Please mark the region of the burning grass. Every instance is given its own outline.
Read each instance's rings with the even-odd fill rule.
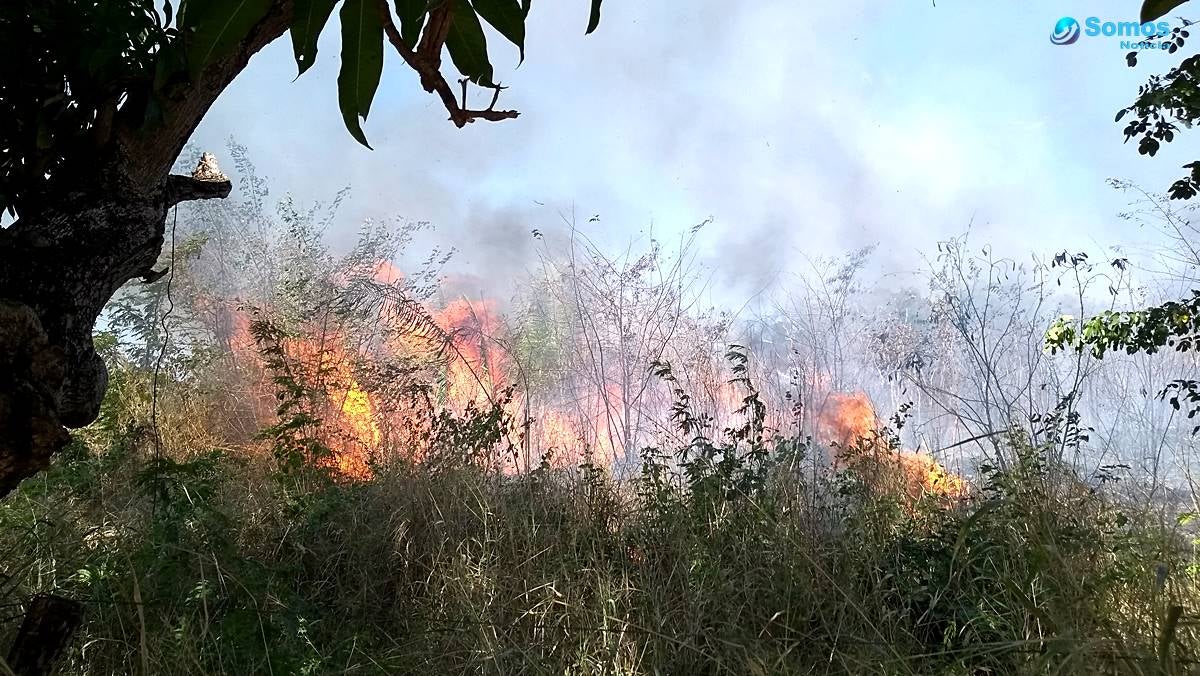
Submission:
[[[1012,473],[991,473],[985,492],[953,507],[927,500],[906,511],[892,498],[832,478],[815,482],[780,465],[753,495],[707,490],[665,467],[624,484],[591,465],[570,472],[544,467],[525,476],[506,476],[469,461],[414,464],[397,460],[376,465],[370,478],[346,484],[316,470],[283,473],[263,455],[241,459],[204,453],[185,461],[153,461],[133,447],[97,454],[82,448],[0,506],[0,544],[28,555],[5,565],[7,594],[49,589],[88,599],[87,621],[62,673],[111,674],[146,668],[153,673],[494,673],[498,674],[805,673],[1183,673],[1158,670],[1164,612],[1174,605],[1192,608],[1196,598],[1184,551],[1109,496],[1059,491],[1058,469],[1041,465],[1035,448],[1022,452],[1028,461]],[[1172,629],[1170,653],[1183,659],[1200,645],[1192,626]]]
[[[250,381],[280,393],[266,439],[275,451],[212,452],[193,447],[156,458],[144,430],[118,415],[43,477],[0,505],[0,545],[25,554],[3,568],[13,598],[48,590],[90,600],[82,640],[70,651],[65,673],[363,673],[631,674],[855,673],[1165,673],[1200,648],[1200,637],[1190,624],[1170,627],[1168,654],[1161,647],[1170,608],[1195,608],[1198,595],[1183,542],[1105,491],[1063,490],[1079,482],[1041,448],[1012,437],[1012,468],[984,470],[973,487],[925,455],[903,450],[862,393],[827,393],[813,441],[771,431],[743,350],[730,350],[729,427],[711,439],[709,417],[696,411],[667,364],[658,371],[676,399],[668,414],[686,442],[646,448],[632,475],[621,479],[580,440],[606,423],[560,410],[543,421],[547,443],[579,450],[564,463],[541,453],[528,471],[520,466],[521,419],[510,387],[495,391],[479,374],[498,369],[478,327],[480,310],[461,304],[443,329],[472,377],[412,395],[402,407],[374,382],[343,335],[329,331],[322,342],[264,321],[247,323],[259,365]]]
[[[1124,500],[1104,485],[1092,489],[1057,457],[1061,439],[1008,436],[1002,465],[981,468],[970,483],[923,452],[906,449],[864,392],[836,392],[824,370],[759,366],[744,347],[715,352],[728,336],[724,322],[684,313],[682,266],[661,262],[658,249],[618,265],[589,251],[553,273],[506,315],[494,299],[439,298],[425,286],[430,274],[397,271],[372,232],[345,260],[333,261],[295,211],[287,228],[258,242],[265,250],[280,240],[279,261],[256,260],[267,288],[227,288],[175,264],[186,336],[163,346],[160,383],[152,388],[160,316],[163,288],[138,286],[102,342],[113,380],[101,419],[48,471],[0,505],[0,610],[47,590],[86,601],[85,625],[62,673],[800,674],[1184,673],[1200,652],[1195,558],[1172,522]],[[17,624],[0,612],[0,638],[10,640]]]
[[[869,399],[864,393],[833,393],[826,398],[817,426],[819,438],[832,445],[834,452],[834,469],[849,469],[863,475],[870,475],[876,483],[885,484],[891,490],[906,497],[910,504],[926,496],[950,499],[965,497],[968,493],[967,484],[962,477],[945,469],[934,459],[926,454],[892,447],[888,435],[879,433],[882,425]]]

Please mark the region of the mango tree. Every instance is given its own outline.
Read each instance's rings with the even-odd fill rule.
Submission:
[[[178,202],[227,197],[232,185],[210,162],[203,162],[191,176],[170,173],[187,141],[219,95],[245,70],[253,54],[289,33],[299,74],[310,69],[318,55],[318,38],[336,16],[342,42],[337,98],[348,132],[364,146],[369,143],[362,127],[381,79],[386,45],[419,76],[420,86],[440,99],[454,125],[515,118],[519,113],[495,107],[502,88],[495,80],[486,42],[484,23],[523,52],[529,0],[7,0],[0,9],[0,208],[5,214],[0,234],[0,497],[41,468],[70,440],[67,428],[84,426],[95,419],[106,389],[107,372],[91,342],[96,318],[117,289],[133,279],[155,280],[166,271],[153,269],[163,245],[166,215]],[[470,87],[484,89],[486,108],[467,107]],[[589,34],[598,26],[601,0],[590,0]],[[460,77],[453,87],[444,72],[443,54]]]

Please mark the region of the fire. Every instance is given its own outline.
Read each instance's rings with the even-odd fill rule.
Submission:
[[[590,447],[596,450],[582,432],[586,428],[577,417],[561,410],[549,409],[539,414],[530,431],[533,443],[549,460],[552,467],[563,468],[581,464],[585,459],[581,450]],[[607,465],[608,453],[598,453],[593,456],[592,461],[602,465]]]
[[[340,410],[347,418],[352,431],[357,439],[366,444],[373,445],[378,443],[380,436],[380,431],[375,422],[371,403],[367,394],[355,380],[351,379],[347,386]]]
[[[896,456],[901,475],[907,478],[906,486],[910,498],[915,499],[927,494],[949,497],[960,497],[966,495],[967,487],[962,477],[945,469],[930,456],[910,451],[900,451]]]
[[[369,454],[378,447],[382,436],[370,397],[353,373],[353,361],[345,345],[345,338],[337,331],[316,340],[301,338],[290,338],[284,341],[284,351],[300,366],[301,374],[311,382],[303,383],[324,397],[322,409],[317,412],[329,434],[325,442],[332,452],[332,457],[321,461],[348,478],[363,479],[371,477],[368,461]]]
[[[318,440],[333,453],[317,461],[349,479],[371,478],[371,459],[384,450],[419,462],[428,455],[433,412],[444,410],[460,415],[471,408],[502,404],[509,419],[523,422],[508,440],[514,447],[523,442],[524,458],[500,467],[507,472],[523,471],[548,455],[555,467],[567,467],[587,461],[609,467],[629,445],[638,443],[640,419],[669,414],[664,403],[639,400],[631,404],[616,383],[606,380],[581,389],[540,394],[535,407],[530,392],[514,391],[522,375],[506,345],[510,337],[494,301],[459,298],[427,312],[436,329],[406,320],[380,327],[382,340],[351,342],[338,326],[312,323],[280,346],[296,372],[288,375],[310,393],[307,405],[322,423]],[[877,437],[878,420],[870,400],[864,393],[831,393],[816,420],[816,437],[836,447],[835,466],[852,467],[865,456],[895,464],[890,474],[901,478],[905,493],[914,497],[927,493],[946,496],[963,494],[963,480],[923,454],[888,449]],[[275,373],[266,373],[244,312],[233,313],[227,344],[236,363],[258,366],[247,397],[254,416],[265,425],[274,414]],[[735,418],[747,395],[739,385],[715,383],[706,389],[719,420]],[[387,261],[375,265],[371,274],[380,284],[397,284],[405,277]],[[371,370],[378,365],[399,362],[401,371]],[[439,345],[438,358],[428,358],[429,340]],[[849,449],[862,450],[864,441],[869,452],[852,458]],[[363,376],[384,373],[384,378]]]
[[[405,276],[402,272],[389,262],[385,260],[376,262],[373,274],[374,280],[380,283],[391,285],[396,284],[404,280]]]
[[[873,437],[879,425],[874,409],[868,397],[863,393],[833,393],[828,396],[818,418],[818,437],[829,443],[835,443],[842,447],[854,445],[861,439]]]
[[[337,330],[313,338],[291,337],[283,339],[279,345],[291,366],[287,375],[310,393],[305,396],[307,411],[322,421],[319,441],[332,451],[332,455],[319,461],[347,478],[364,479],[371,476],[367,457],[380,445],[382,438],[377,411],[370,394],[354,374],[354,360],[343,336]],[[243,375],[243,389],[235,399],[244,403],[240,408],[256,419],[259,429],[274,417],[278,402],[273,374],[267,371],[260,355],[260,346],[252,334],[252,316],[244,309],[227,302],[221,309],[223,315],[228,315],[228,334],[224,338],[235,364]]]
[[[289,375],[316,396],[313,414],[321,420],[320,442],[332,451],[331,457],[318,461],[348,479],[369,479],[372,475],[369,458],[387,445],[389,451],[405,453],[413,461],[425,457],[431,411],[441,407],[460,414],[473,402],[478,405],[499,402],[514,370],[506,352],[497,344],[504,327],[493,302],[456,299],[440,309],[430,311],[430,316],[451,342],[444,362],[432,361],[425,365],[434,384],[424,406],[414,404],[411,393],[407,398],[365,386],[356,375],[356,365],[403,355],[420,354],[426,339],[400,332],[374,348],[378,353],[352,348],[340,330],[310,327],[313,332],[285,339],[281,346],[295,372]],[[235,362],[255,366],[249,393],[243,399],[267,403],[253,411],[262,426],[274,416],[273,375],[266,372],[250,329],[251,319],[243,312],[237,312],[228,344]],[[566,416],[551,412],[539,427],[538,450],[554,445],[563,450],[580,446],[579,426]],[[403,275],[389,264],[380,263],[373,274],[380,283],[393,283]],[[519,395],[505,405],[515,420],[525,399]],[[441,369],[441,379],[432,376],[436,369]]]
[[[862,392],[852,393],[834,393],[829,395],[818,419],[818,438],[836,446],[834,462],[836,466],[861,468],[864,463],[876,463],[893,466],[894,474],[891,478],[898,482],[898,488],[911,500],[919,499],[923,495],[933,495],[945,497],[958,497],[966,494],[966,486],[962,477],[948,471],[930,456],[909,450],[892,451],[880,440],[877,432],[879,421],[869,398]]]
[[[468,402],[492,401],[498,392],[508,386],[508,364],[503,352],[495,343],[502,329],[492,300],[475,301],[459,298],[432,314],[436,323],[452,337],[454,353],[447,369],[446,404],[460,412]]]
[[[359,479],[369,479],[372,475],[367,459],[367,454],[378,447],[382,436],[369,395],[345,368],[343,361],[338,368],[343,371],[345,381],[336,389],[328,393],[331,403],[339,409],[344,425],[343,429],[348,438],[336,449],[330,463],[344,476]],[[339,398],[337,389],[344,389]]]

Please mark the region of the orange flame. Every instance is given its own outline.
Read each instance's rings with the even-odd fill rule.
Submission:
[[[303,384],[321,392],[323,409],[317,413],[323,422],[322,440],[334,453],[322,462],[349,479],[371,478],[369,459],[384,447],[418,461],[428,449],[429,409],[442,407],[461,414],[471,402],[482,404],[498,401],[500,394],[512,386],[518,371],[504,344],[504,323],[494,301],[459,298],[429,312],[435,323],[450,337],[453,351],[446,363],[428,366],[444,369],[444,386],[422,390],[420,403],[397,403],[384,385],[378,391],[360,381],[355,365],[382,355],[388,357],[408,356],[417,337],[400,330],[370,348],[371,354],[353,347],[335,329],[320,339],[287,339],[283,347],[289,358],[305,365],[303,370],[313,382]],[[637,436],[624,428],[638,423],[623,419],[630,414],[618,385],[607,382],[566,399],[542,401],[535,411],[526,410],[529,393],[518,393],[506,405],[513,420],[532,419],[524,431],[529,464],[536,467],[540,455],[552,449],[553,465],[563,467],[589,460],[607,467],[631,441],[622,435]],[[817,419],[817,438],[845,449],[863,438],[874,444],[878,421],[869,399],[863,393],[832,393]],[[950,495],[963,492],[962,478],[947,472],[930,458],[911,452],[892,453],[907,484],[931,493]],[[263,372],[245,314],[235,313],[229,345],[236,361],[260,366],[253,402],[268,402],[273,391],[269,376]],[[742,407],[745,392],[731,383],[722,383],[710,389],[714,408],[727,417]],[[392,285],[404,279],[403,273],[383,260],[372,271],[378,282]],[[273,414],[272,406],[254,406],[263,423]],[[637,415],[652,415],[657,404],[650,404]],[[848,465],[848,457],[835,460]]]
[[[332,456],[321,461],[322,465],[333,468],[342,476],[354,479],[366,479],[372,476],[367,459],[370,453],[379,446],[382,438],[371,397],[355,376],[353,370],[353,360],[347,351],[343,337],[335,332],[319,340],[289,337],[282,342],[283,353],[298,367],[293,375],[302,385],[319,395],[318,410],[313,412],[323,421],[321,442],[330,448]],[[236,364],[251,365],[249,389],[241,399],[250,399],[253,414],[262,426],[275,414],[273,384],[260,359],[259,347],[251,333],[251,320],[243,311],[232,312],[231,333],[227,341]]]
[[[495,304],[492,300],[471,301],[460,297],[433,313],[433,318],[440,327],[452,336],[455,354],[448,367],[446,400],[450,407],[460,411],[471,401],[484,402],[493,400],[498,392],[508,386],[508,366],[506,356],[494,342],[500,334],[500,322],[495,311]]]
[[[350,373],[347,362],[338,362],[337,368],[343,380],[339,388],[327,393],[331,403],[339,409],[347,438],[334,453],[329,463],[344,476],[359,479],[369,479],[372,475],[367,459],[367,454],[378,447],[382,436],[374,412],[374,408],[367,393]],[[344,390],[339,396],[338,389]]]
[[[331,437],[325,442],[334,455],[322,463],[335,469],[348,478],[365,479],[372,476],[367,460],[369,453],[378,446],[381,436],[370,398],[353,374],[353,361],[347,352],[343,336],[335,332],[319,340],[289,339],[285,341],[284,350],[291,358],[304,365],[307,372],[315,381],[307,384],[324,394],[329,408],[320,415]]]
[[[829,395],[818,419],[818,438],[835,445],[835,465],[854,467],[869,458],[865,455],[852,456],[849,452],[866,444],[870,459],[885,463],[890,462],[895,464],[895,479],[899,480],[901,489],[910,500],[917,500],[923,495],[934,495],[944,497],[960,497],[966,494],[966,485],[962,477],[947,470],[930,456],[908,450],[890,451],[878,436],[879,421],[869,398],[863,392],[851,393],[834,393]]]
[[[818,437],[828,443],[835,443],[842,447],[850,446],[862,439],[872,438],[878,427],[878,421],[873,407],[869,399],[864,393],[833,393],[828,396],[818,418]]]

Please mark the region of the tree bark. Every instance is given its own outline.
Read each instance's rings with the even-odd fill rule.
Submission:
[[[82,622],[82,607],[78,602],[51,594],[40,594],[32,598],[17,635],[8,655],[7,664],[16,676],[45,676],[52,673],[55,665],[66,648],[71,638]]]
[[[221,92],[244,70],[251,56],[286,32],[293,12],[293,0],[278,0],[232,54],[205,66],[196,78],[163,91],[133,91],[111,127],[100,124],[95,131],[97,146],[51,178],[43,191],[22,203],[19,220],[0,231],[0,498],[8,493],[23,479],[46,467],[53,455],[70,441],[65,427],[82,427],[96,419],[107,387],[107,371],[91,340],[95,321],[110,298],[127,281],[150,274],[163,245],[165,220],[169,208],[181,201],[228,196],[231,184],[168,175],[185,143]],[[154,96],[163,112],[162,120],[150,125],[137,102]]]
[[[93,347],[92,328],[104,305],[126,281],[149,274],[162,248],[167,209],[180,199],[200,196],[223,197],[231,191],[229,182],[207,183],[180,176],[164,177],[160,184],[144,192],[84,192],[67,197],[30,218],[25,217],[0,233],[0,495],[6,494],[23,478],[44,468],[69,439],[63,427],[81,427],[96,419],[107,385],[107,369]]]

